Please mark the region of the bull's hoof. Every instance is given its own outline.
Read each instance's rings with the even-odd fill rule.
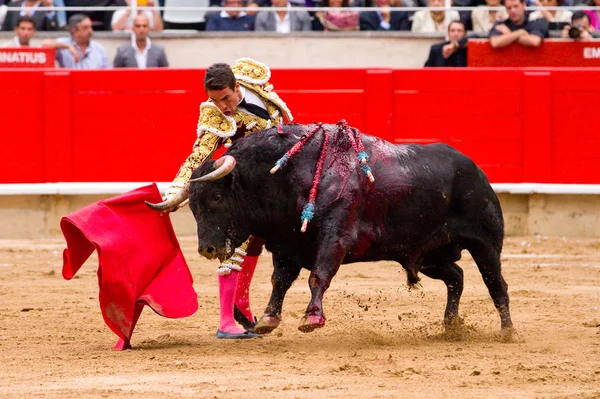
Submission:
[[[522,341],[518,333],[514,327],[508,327],[510,328],[505,328],[501,329],[500,334],[500,338],[502,342],[511,343],[517,343]]]
[[[306,333],[314,331],[315,329],[324,327],[326,318],[322,316],[311,315],[305,316],[301,319],[301,322],[298,328],[300,331]]]
[[[254,331],[259,334],[267,334],[271,332],[279,326],[281,320],[278,316],[265,314],[261,318],[256,324],[254,328]]]

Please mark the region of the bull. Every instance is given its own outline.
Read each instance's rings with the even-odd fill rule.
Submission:
[[[386,260],[397,261],[406,271],[409,286],[418,284],[420,274],[443,281],[447,287],[447,300],[444,316],[446,329],[459,323],[459,304],[463,289],[463,270],[456,264],[465,248],[472,255],[500,317],[502,334],[511,337],[514,332],[510,314],[507,285],[501,273],[501,254],[504,235],[503,215],[498,199],[483,171],[468,157],[446,144],[414,145],[394,145],[384,140],[360,133],[365,150],[370,155],[369,164],[376,181],[371,182],[361,170],[360,163],[342,124],[321,126],[329,135],[330,149],[325,155],[314,215],[306,232],[302,232],[300,216],[309,196],[325,135],[317,134],[277,174],[268,173],[278,160],[308,132],[315,129],[314,125],[284,125],[283,131],[273,128],[238,139],[219,160],[208,162],[196,170],[180,196],[155,208],[166,209],[189,198],[189,204],[197,223],[198,253],[209,259],[226,259],[251,235],[263,238],[273,258],[272,293],[265,311],[255,328],[258,333],[269,333],[280,324],[284,296],[303,268],[310,270],[309,284],[311,299],[299,326],[300,331],[309,332],[324,326],[323,296],[341,264]]]

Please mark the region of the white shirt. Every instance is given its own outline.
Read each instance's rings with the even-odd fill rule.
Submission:
[[[242,86],[240,84],[240,90],[242,94],[242,99],[245,99],[246,102],[249,103],[259,106],[267,111],[267,108],[264,102],[256,95]],[[242,105],[237,108],[247,113],[249,113]]]
[[[223,9],[220,13],[220,17],[225,19],[226,18],[231,18],[231,16],[224,10]],[[237,18],[241,18],[247,15],[247,13],[246,12],[242,10],[238,15]]]
[[[444,22],[444,24],[439,24],[434,21],[431,15],[430,11],[426,10],[416,11],[413,16],[413,20],[411,28],[412,32],[420,33],[447,32],[447,27]],[[450,21],[459,21],[460,17],[458,11],[453,10],[449,12],[450,14]]]
[[[20,16],[26,16],[29,9],[31,9],[31,14],[30,12],[29,16],[34,17],[33,16],[37,10],[41,3],[41,1],[37,1],[32,7],[27,7],[24,2],[22,3],[20,11]],[[55,11],[49,11],[51,12],[46,12],[46,14],[47,18],[51,19],[55,16]]]
[[[137,64],[139,69],[145,69],[147,65],[147,59],[149,50],[151,46],[151,42],[150,38],[146,38],[146,45],[144,50],[140,51],[138,47],[136,42],[135,35],[132,34],[132,45],[135,51],[135,56]]]
[[[568,10],[561,9],[556,11],[556,14],[550,22],[565,23],[571,23],[572,12]],[[539,10],[532,12],[529,16],[529,21],[533,21],[533,20],[541,18],[545,18],[541,11]]]
[[[5,48],[20,48],[21,46],[19,40],[17,36],[14,37],[14,38],[9,41],[3,43],[0,47]]]
[[[290,12],[291,6],[289,2],[287,8],[288,10],[283,20],[280,20],[279,13],[278,15],[276,11],[275,13],[276,23],[276,32],[281,33],[286,33],[284,34],[290,33],[291,29],[290,20]]]
[[[114,12],[112,18],[111,22],[111,26],[115,24],[121,17],[125,15],[127,8],[123,9],[120,9]],[[149,27],[152,31],[154,27],[154,16],[153,11],[149,10],[145,10],[140,13],[146,16],[149,22]],[[124,26],[123,30],[131,30],[133,27],[133,22],[137,14],[131,13],[130,14]],[[139,15],[139,10],[138,13]]]

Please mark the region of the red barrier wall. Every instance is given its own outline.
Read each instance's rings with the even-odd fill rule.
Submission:
[[[342,119],[366,132],[396,143],[418,143],[447,142],[472,157],[484,170],[493,182],[600,183],[600,159],[596,146],[600,141],[600,114],[595,110],[600,90],[600,69],[485,69],[363,70],[274,70],[272,82],[277,92],[287,103],[298,122],[335,122]],[[0,151],[1,183],[170,181],[195,141],[199,104],[207,98],[202,87],[203,70],[170,70],[149,70],[68,71],[64,70],[0,71],[0,127],[4,140]]]
[[[600,41],[576,41],[569,39],[547,39],[537,48],[526,47],[516,44],[510,45],[504,48],[496,49],[491,47],[489,40],[485,39],[471,39],[468,44],[467,65],[471,67],[600,67]]]

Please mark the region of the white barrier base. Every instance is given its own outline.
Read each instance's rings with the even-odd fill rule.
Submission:
[[[117,195],[152,183],[146,182],[115,182],[93,183],[62,183],[21,184],[0,184],[0,195],[95,195],[112,194]],[[553,184],[531,183],[496,183],[491,185],[497,193],[522,194],[600,194],[600,184]],[[170,182],[159,182],[157,185],[162,194],[169,186]]]

